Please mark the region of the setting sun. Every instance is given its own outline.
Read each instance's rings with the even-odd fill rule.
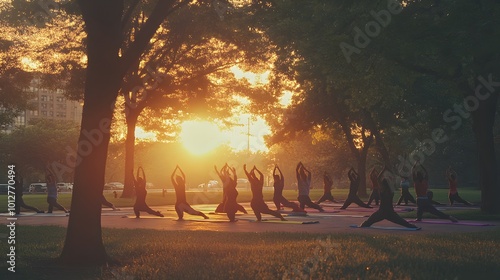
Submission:
[[[185,121],[182,125],[180,136],[180,141],[188,151],[192,153],[197,155],[201,155],[209,152],[221,145],[222,143],[220,136],[221,134],[220,130],[217,125],[214,124],[207,121]]]

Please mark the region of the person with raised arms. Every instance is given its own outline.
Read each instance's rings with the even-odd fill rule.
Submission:
[[[331,190],[333,185],[333,181],[329,174],[325,171],[323,177],[324,187],[324,191],[323,196],[315,203],[318,204],[328,200],[332,202],[337,202],[333,197],[332,193],[331,195]]]
[[[416,204],[416,202],[414,198],[409,191],[410,185],[409,177],[403,176],[402,177],[400,185],[401,191],[401,195],[397,203],[399,206],[404,199],[405,205],[408,205],[408,201],[409,201]]]
[[[146,198],[147,194],[146,187],[146,176],[144,171],[142,167],[139,167],[137,171],[136,177],[134,177],[135,188],[136,194],[136,200],[133,208],[136,218],[140,218],[140,210],[156,216],[163,217],[165,216],[158,211],[152,210],[146,203]]]
[[[305,213],[305,211],[299,207],[298,203],[291,202],[288,200],[283,196],[284,182],[284,177],[281,170],[278,166],[279,165],[275,165],[273,172],[274,184],[273,183],[274,188],[273,201],[276,207],[277,211],[281,210],[281,206],[286,207],[292,208],[293,213],[294,212],[298,212]],[[276,172],[278,170],[279,174]]]
[[[171,176],[171,181],[174,187],[176,194],[176,198],[175,209],[178,216],[178,220],[183,220],[183,212],[193,215],[201,216],[206,219],[210,218],[203,213],[192,208],[187,201],[185,191],[185,185],[186,181],[185,179],[185,175],[181,168],[177,165],[173,172]],[[177,169],[180,173],[180,175],[176,175]]]
[[[428,212],[441,218],[450,220],[453,222],[458,222],[457,219],[438,210],[432,205],[427,195],[428,187],[428,173],[426,169],[417,160],[412,168],[412,175],[414,183],[415,192],[417,196],[417,216],[416,221],[421,221],[424,212]]]
[[[458,193],[457,188],[457,173],[453,170],[451,166],[446,170],[446,176],[448,180],[449,184],[449,193],[448,197],[450,202],[450,204],[452,207],[455,201],[461,203],[462,203],[468,206],[472,206],[473,205],[469,202],[461,198]]]
[[[310,197],[309,197],[311,181],[311,172],[305,168],[302,162],[298,162],[296,169],[296,173],[298,189],[298,200],[300,204],[300,208],[303,209],[307,206],[319,210],[320,212],[324,212],[324,209],[319,205],[311,201]]]
[[[412,228],[421,229],[415,225],[411,224],[404,219],[399,216],[394,210],[393,203],[393,198],[394,194],[390,186],[388,177],[383,174],[387,171],[387,167],[383,167],[385,168],[378,174],[377,180],[380,187],[380,204],[379,209],[375,212],[365,221],[359,227],[369,227],[373,224],[385,219],[392,222],[408,228]]]
[[[348,177],[350,181],[350,187],[349,191],[348,196],[343,205],[340,209],[345,209],[352,203],[354,203],[361,207],[366,208],[372,208],[372,207],[366,204],[358,197],[357,192],[359,187],[360,179],[358,173],[351,166],[351,168],[348,172]]]
[[[246,168],[246,164],[244,164],[243,167],[245,173],[250,183],[251,187],[252,194],[251,207],[258,221],[262,220],[262,214],[268,214],[276,217],[281,219],[283,222],[287,220],[278,212],[271,210],[265,202],[263,198],[263,191],[264,177],[260,170],[259,170],[254,166],[249,173]],[[256,171],[259,175],[259,178],[255,173]]]

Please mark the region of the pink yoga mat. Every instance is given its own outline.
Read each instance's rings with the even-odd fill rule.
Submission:
[[[478,222],[474,222],[460,221],[456,223],[446,220],[435,220],[430,219],[426,220],[419,221],[411,220],[407,220],[408,222],[413,223],[419,223],[438,224],[444,224],[457,225],[476,226],[494,226],[494,224],[482,223]]]
[[[361,212],[374,212],[378,210],[378,206],[371,208],[363,208],[359,207],[355,208],[349,208],[349,207],[346,209],[338,209],[341,210],[345,211],[349,210]],[[398,213],[402,213],[414,211],[414,209],[412,208],[406,208],[404,209],[393,209]]]

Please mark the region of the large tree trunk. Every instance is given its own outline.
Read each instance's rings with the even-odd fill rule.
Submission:
[[[118,0],[96,1],[83,1],[79,1],[85,21],[87,32],[87,47],[88,61],[81,129],[78,145],[79,159],[76,164],[73,196],[65,243],[60,259],[66,264],[85,265],[97,265],[106,263],[107,257],[102,241],[101,230],[101,202],[104,180],[107,151],[110,137],[109,131],[114,109],[114,103],[120,86],[119,63],[118,53],[121,37],[121,16],[123,8],[123,1]]]
[[[473,129],[477,143],[478,154],[479,158],[479,167],[481,194],[481,210],[491,214],[496,214],[500,213],[500,191],[498,183],[497,162],[496,163],[494,140],[493,129],[498,96],[495,91],[487,100],[481,102],[479,108],[472,112],[473,122]]]
[[[125,143],[125,175],[124,188],[122,193],[121,198],[130,198],[135,196],[134,188],[134,177],[135,139],[136,141],[135,130],[137,121],[140,111],[136,109],[130,109],[126,117],[127,127],[127,133]]]
[[[361,197],[366,197],[367,195],[367,190],[366,181],[367,183],[366,176],[366,167],[367,153],[368,149],[363,149],[363,150],[360,154],[359,152],[359,156],[357,159],[357,165],[358,173],[360,178],[360,182],[357,195]]]

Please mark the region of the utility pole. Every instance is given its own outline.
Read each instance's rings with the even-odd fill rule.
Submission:
[[[250,117],[248,117],[247,135],[247,150],[250,155]]]

